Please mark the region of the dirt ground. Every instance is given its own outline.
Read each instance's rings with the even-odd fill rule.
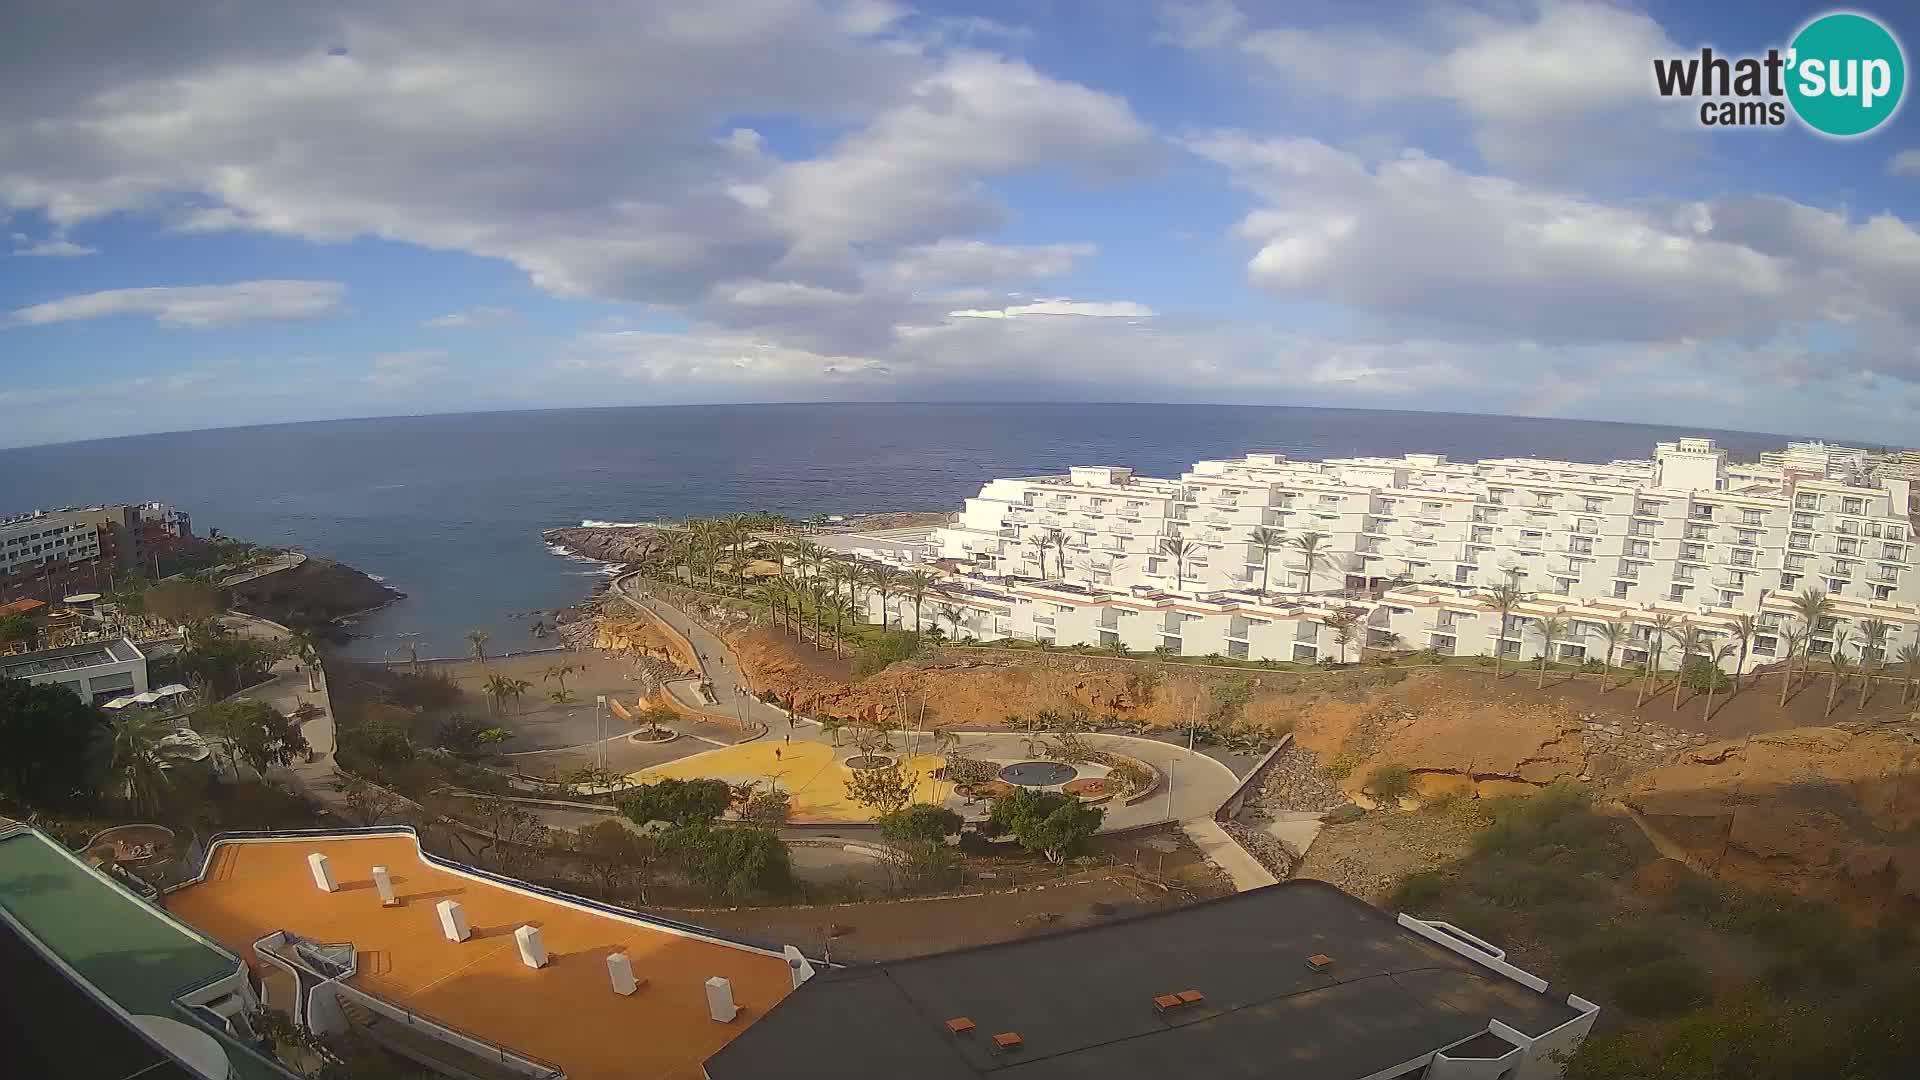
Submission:
[[[1387,898],[1400,878],[1415,872],[1440,869],[1454,864],[1466,851],[1479,822],[1456,815],[1429,813],[1370,813],[1355,822],[1324,827],[1293,876],[1327,881],[1378,906],[1387,907]]]
[[[455,681],[463,700],[448,712],[461,712],[471,718],[489,718],[491,705],[482,688],[490,675],[500,675],[533,683],[518,702],[510,702],[497,722],[515,735],[499,748],[506,753],[581,745],[617,733],[627,725],[609,717],[596,726],[596,695],[616,696],[629,706],[638,695],[639,684],[634,675],[632,660],[586,650],[489,659],[484,666],[472,661],[435,664],[433,669]],[[558,683],[545,675],[549,669],[566,664],[577,670],[565,680],[574,700],[565,706],[551,702],[547,694],[558,689]]]

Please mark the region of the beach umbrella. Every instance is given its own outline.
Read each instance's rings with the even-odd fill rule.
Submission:
[[[122,709],[134,703],[135,699],[130,696],[123,696],[114,699],[104,704],[103,708],[114,710]]]
[[[192,693],[191,689],[183,684],[174,683],[162,687],[152,692],[163,697],[176,696]]]
[[[154,704],[161,700],[161,695],[150,691],[135,696],[131,699],[134,703],[143,704]]]

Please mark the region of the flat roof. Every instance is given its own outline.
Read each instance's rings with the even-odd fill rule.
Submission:
[[[143,654],[129,641],[121,639],[86,643],[54,649],[28,653],[0,660],[0,675],[17,678],[58,673],[127,662],[141,658]]]
[[[1416,935],[1384,913],[1326,883],[1297,879],[1200,904],[1035,938],[885,964],[822,972],[706,1064],[711,1080],[756,1080],[805,1073],[805,1063],[832,1062],[832,1074],[845,1080],[910,1076],[918,1080],[971,1080],[994,1073],[1019,1078],[1264,1078],[1282,1074],[1317,1080],[1355,1080],[1483,1033],[1494,1018],[1537,1036],[1581,1015],[1577,1010]],[[1198,990],[1205,1000],[1160,1013],[1153,997]],[[1017,1031],[1024,1046],[1010,1053],[994,1052],[991,1036]],[[946,1020],[965,1016],[977,1026],[969,1037],[948,1034]],[[1311,971],[1306,959],[1319,952],[1335,960],[1325,972]]]
[[[280,929],[317,941],[353,943],[359,968],[349,985],[514,1051],[559,1066],[571,1080],[641,1076],[698,1080],[703,1062],[791,992],[787,961],[767,951],[620,914],[436,864],[423,857],[411,833],[373,835],[275,837],[218,843],[202,880],[165,896],[169,910],[246,957],[256,940]],[[709,1019],[703,983],[716,974],[729,979],[742,1014],[728,1025]],[[461,902],[473,934],[467,943],[451,943],[443,937],[434,905],[445,898]],[[513,934],[521,925],[539,926],[551,961],[537,971],[521,964]],[[604,958],[624,950],[643,986],[630,998],[611,991]],[[315,851],[327,856],[340,891],[323,894],[312,881],[306,857]],[[401,902],[396,908],[382,907],[369,873],[375,864],[387,867]]]
[[[0,834],[0,906],[43,947],[129,1014],[179,1018],[174,998],[237,972],[240,961],[91,869],[37,831],[24,829]],[[238,1075],[257,1077],[281,1075],[257,1060],[228,1048]],[[95,1003],[95,1016],[80,1015],[73,1022],[106,1027],[104,1018],[113,1015]],[[124,1044],[118,1033],[102,1032],[102,1053],[112,1044]],[[63,1016],[57,1029],[73,1036]],[[70,1063],[64,1074],[84,1074]],[[71,984],[55,967],[46,969]]]

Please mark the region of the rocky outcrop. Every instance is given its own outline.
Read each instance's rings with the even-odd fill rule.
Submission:
[[[1920,900],[1920,741],[1909,731],[1804,728],[1703,745],[1679,754],[1674,762],[1632,778],[1622,800],[1663,854],[1721,878],[1756,887],[1778,887],[1860,905]]]
[[[662,552],[661,530],[645,527],[595,528],[576,527],[545,530],[542,538],[548,543],[565,549],[568,553],[608,563],[637,562]]]
[[[375,580],[360,571],[339,562],[310,556],[302,564],[231,587],[229,604],[236,610],[293,627],[326,628],[337,619],[375,609],[404,598],[404,594]]]

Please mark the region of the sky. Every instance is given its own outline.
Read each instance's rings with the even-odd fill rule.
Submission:
[[[346,0],[322,5],[74,0],[11,8],[0,54],[0,447],[153,431],[356,416],[567,406],[835,400],[1181,401],[1424,409],[1636,421],[1920,444],[1920,109],[1910,104],[1866,137],[1834,141],[1799,125],[1718,130],[1700,125],[1697,104],[1655,95],[1653,58],[1782,48],[1824,5],[1759,0],[1344,2],[1333,0],[1028,0],[946,6],[851,0],[673,0],[535,5],[491,0]],[[1881,0],[1863,7],[1914,49],[1920,9]]]

